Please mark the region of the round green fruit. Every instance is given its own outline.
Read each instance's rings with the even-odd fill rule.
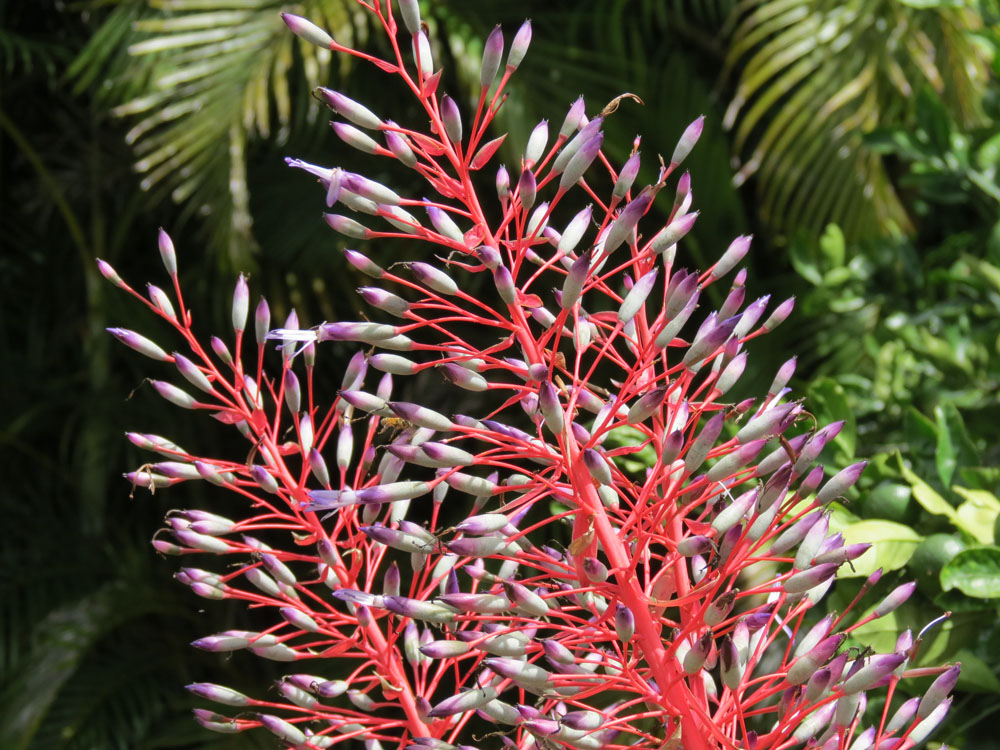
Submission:
[[[960,552],[966,549],[968,545],[957,535],[942,533],[937,533],[927,537],[918,545],[909,561],[908,566],[913,573],[921,577],[926,576],[936,581],[942,567]]]
[[[915,520],[918,510],[915,503],[911,503],[912,493],[909,485],[884,480],[863,497],[863,515],[868,518],[879,518],[894,521],[900,523],[909,523]]]

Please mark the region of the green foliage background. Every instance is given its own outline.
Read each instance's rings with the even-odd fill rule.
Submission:
[[[102,256],[132,281],[162,278],[153,244],[158,224],[174,235],[189,299],[206,327],[225,318],[233,274],[245,270],[279,317],[295,306],[306,324],[354,316],[354,279],[343,270],[312,183],[283,165],[284,154],[351,168],[362,161],[337,143],[309,90],[318,83],[358,93],[368,106],[405,122],[418,116],[376,72],[305,47],[277,19],[283,9],[311,17],[348,43],[379,45],[351,0],[83,0],[0,4],[0,348],[0,434],[5,456],[2,495],[5,535],[0,555],[0,746],[11,749],[273,747],[260,732],[232,739],[202,732],[190,719],[183,684],[210,678],[240,689],[272,678],[260,664],[212,658],[186,646],[200,635],[241,624],[246,613],[216,604],[205,606],[168,580],[176,565],[153,556],[147,542],[167,508],[218,503],[204,488],[133,498],[120,473],[144,460],[121,436],[126,429],[157,432],[203,451],[226,450],[142,387],[141,365],[103,331],[108,325],[133,325],[135,309],[99,277],[92,259]],[[994,746],[988,721],[998,708],[1000,559],[994,528],[1000,507],[1000,211],[997,52],[999,11],[991,0],[438,0],[425,7],[448,91],[472,91],[483,39],[496,21],[512,31],[525,16],[534,19],[534,41],[504,111],[506,162],[515,164],[528,132],[541,117],[557,119],[580,92],[592,113],[626,89],[642,97],[644,107],[628,101],[608,120],[608,151],[621,161],[640,132],[648,170],[698,113],[708,115],[706,131],[688,165],[703,217],[682,251],[698,266],[742,231],[756,233],[749,291],[800,298],[794,321],[753,349],[755,393],[788,356],[799,354],[796,385],[820,420],[845,419],[845,429],[822,459],[830,473],[861,456],[873,462],[854,498],[836,510],[835,523],[853,541],[875,541],[887,585],[917,576],[920,592],[896,617],[858,636],[886,649],[901,627],[920,627],[946,609],[955,614],[926,641],[926,662],[961,659],[965,668],[955,709],[936,739],[966,750]],[[826,606],[835,608],[851,597],[852,580],[847,576]],[[369,175],[407,189],[397,173]]]

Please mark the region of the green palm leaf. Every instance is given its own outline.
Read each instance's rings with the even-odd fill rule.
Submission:
[[[980,93],[988,74],[986,60],[973,43],[972,34],[983,24],[974,10],[949,7],[918,8],[900,0],[837,2],[830,0],[742,0],[730,18],[731,36],[727,67],[736,79],[736,90],[726,114],[726,125],[733,129],[734,149],[743,159],[736,179],[739,184],[753,176],[764,219],[781,235],[803,228],[816,237],[830,221],[842,225],[849,238],[884,235],[893,228],[910,230],[910,219],[901,205],[881,159],[863,145],[864,133],[911,119],[913,93],[928,85],[940,94],[953,115],[967,126],[981,120]]]
[[[326,82],[332,55],[293,37],[282,24],[279,13],[287,9],[306,14],[350,45],[365,31],[358,26],[349,0],[317,0],[295,4],[266,0],[120,0],[68,72],[80,89],[103,80],[98,90],[115,114],[134,122],[126,137],[134,150],[144,190],[162,189],[190,211],[207,217],[213,242],[234,265],[246,267],[255,246],[246,166],[248,149],[254,138],[271,138],[284,143],[293,129],[319,122],[318,103],[295,92],[303,76],[309,88]]]

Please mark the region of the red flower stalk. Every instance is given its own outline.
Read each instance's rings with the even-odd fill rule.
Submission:
[[[665,227],[647,227],[646,214],[702,132],[700,117],[688,128],[655,182],[632,194],[640,157],[634,152],[619,174],[602,152],[604,111],[588,120],[578,99],[551,142],[547,122],[535,127],[516,183],[500,168],[497,197],[479,193],[472,174],[488,165],[503,138],[483,141],[531,40],[528,23],[517,33],[501,74],[503,35],[496,29],[485,45],[480,95],[469,126],[456,102],[441,92],[416,1],[401,2],[402,28],[386,2],[361,3],[384,29],[395,55],[387,61],[344,47],[310,22],[285,14],[287,26],[305,40],[370,62],[406,83],[431,120],[429,133],[403,128],[337,91],[322,91],[344,143],[418,171],[434,198],[409,198],[358,174],[288,160],[320,179],[328,205],[341,204],[346,213],[326,215],[336,232],[366,241],[427,241],[445,260],[398,263],[384,269],[358,250],[346,250],[347,263],[376,281],[358,291],[373,308],[372,320],[300,328],[295,314],[273,331],[266,301],[254,313],[255,354],[243,345],[249,318],[249,288],[241,276],[234,293],[232,346],[214,337],[208,350],[195,338],[177,279],[175,250],[164,233],[159,243],[177,301],[153,286],[147,300],[101,261],[101,272],[178,330],[187,352],[171,354],[134,331],[110,331],[140,354],[172,363],[198,396],[162,380],[153,385],[168,401],[235,426],[251,445],[249,458],[204,458],[155,435],[129,434],[130,441],[163,457],[127,476],[150,490],[200,478],[244,496],[249,513],[236,521],[198,510],[171,511],[153,545],[163,554],[229,557],[218,573],[187,566],[176,576],[200,597],[238,600],[273,613],[272,626],[260,632],[226,631],[194,642],[203,651],[242,651],[292,665],[274,695],[257,698],[206,682],[188,688],[205,699],[240,709],[230,715],[196,711],[202,726],[228,733],[262,726],[293,748],[326,748],[357,737],[376,747],[449,748],[492,734],[508,747],[753,749],[911,746],[943,718],[957,670],[946,671],[921,702],[863,728],[864,691],[898,683],[914,646],[911,638],[893,654],[869,655],[841,650],[846,633],[898,606],[913,588],[899,589],[870,615],[845,627],[843,614],[801,631],[808,612],[833,583],[836,570],[868,549],[829,535],[824,507],[857,481],[861,463],[825,481],[813,462],[840,425],[802,433],[802,406],[786,397],[794,360],[783,365],[764,400],[723,401],[746,367],[745,343],[777,326],[791,312],[791,300],[767,313],[767,297],[743,307],[745,272],[739,271],[722,308],[694,317],[704,289],[732,272],[749,249],[750,237],[740,237],[703,273],[675,267],[676,244],[692,226],[690,177],[681,176]],[[435,369],[446,385],[478,394],[474,414],[450,414],[392,397],[394,379]],[[361,343],[330,406],[322,406],[313,387],[317,345],[331,340]],[[650,446],[656,457],[644,473],[630,470],[628,456]],[[465,291],[478,274],[496,285],[495,299]],[[277,369],[265,352],[268,340],[281,342]],[[492,223],[484,206],[498,200],[503,215]],[[598,196],[603,184],[614,187],[607,203]],[[623,429],[638,442],[621,448]],[[590,206],[568,205],[581,192]]]

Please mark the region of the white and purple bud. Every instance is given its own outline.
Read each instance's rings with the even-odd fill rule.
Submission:
[[[505,204],[508,199],[510,190],[510,179],[509,174],[505,166],[502,165],[498,168],[495,180],[497,194],[500,201]]]
[[[501,513],[489,513],[485,514],[472,516],[467,518],[455,526],[455,530],[465,533],[479,536],[493,533],[502,530],[509,522],[508,517]]]
[[[524,156],[524,164],[526,169],[531,167],[541,159],[544,154],[549,135],[548,120],[542,120],[532,131],[529,137]]]
[[[839,497],[857,482],[868,463],[866,460],[851,465],[840,471],[825,483],[816,496],[816,504],[825,505]]]
[[[629,410],[626,416],[627,422],[631,424],[640,424],[659,412],[658,411],[666,399],[668,386],[659,386],[643,394],[633,405]]]
[[[401,16],[406,27],[409,32],[414,35],[419,33],[421,29],[421,18],[418,0],[397,0]]]
[[[559,137],[564,139],[568,138],[586,123],[584,98],[580,95],[573,103],[568,111],[563,123],[560,128]]]
[[[795,297],[791,297],[780,304],[772,313],[764,323],[762,327],[765,332],[771,332],[783,322],[791,313],[794,308],[795,301]]]
[[[473,711],[482,708],[497,697],[497,692],[493,687],[485,686],[465,691],[440,702],[428,711],[428,717],[437,718]]]
[[[558,255],[566,255],[574,250],[588,229],[590,225],[592,213],[592,208],[589,203],[585,208],[576,214],[570,221],[560,237],[557,247]]]
[[[281,13],[281,18],[292,33],[307,42],[316,46],[329,50],[334,41],[331,35],[310,21],[302,17],[288,13]]]
[[[160,288],[151,284],[147,284],[147,290],[150,298],[156,308],[160,310],[167,319],[173,322],[177,322],[176,314],[172,304],[167,294]]]
[[[506,62],[506,68],[508,72],[512,71],[517,69],[524,57],[529,47],[532,35],[531,23],[530,20],[525,20],[516,33],[511,45]]]
[[[757,497],[757,490],[753,489],[737,497],[732,503],[720,512],[712,522],[712,527],[720,537],[735,527],[746,518]]]
[[[582,565],[583,572],[590,581],[597,583],[601,583],[607,580],[609,573],[608,568],[601,562],[597,558],[588,556],[584,558]]]
[[[600,152],[604,136],[604,132],[598,132],[578,148],[569,160],[560,178],[559,189],[564,191],[574,186],[582,177]],[[600,124],[601,118],[596,118],[590,122]],[[552,170],[556,168],[555,163]]]
[[[527,587],[515,581],[504,581],[503,585],[506,596],[513,603],[515,610],[536,617],[545,617],[549,612],[549,606],[543,598]]]
[[[489,35],[485,43],[480,72],[481,85],[483,89],[488,89],[495,79],[499,68],[504,48],[504,40],[501,27],[497,24]]]
[[[337,214],[323,214],[324,219],[329,226],[340,234],[357,239],[366,239],[369,235],[369,230],[358,222],[345,216]]]
[[[801,411],[801,406],[796,403],[786,403],[767,410],[753,418],[737,432],[736,437],[737,442],[744,443],[781,433],[786,429]]]
[[[690,232],[701,213],[697,211],[677,217],[657,233],[650,241],[649,246],[652,252],[658,254],[663,253],[675,245]]]
[[[685,436],[682,430],[678,429],[665,434],[663,440],[659,459],[659,463],[664,466],[668,466],[674,462],[678,457],[686,441]]]
[[[720,675],[724,685],[731,690],[737,690],[742,677],[743,671],[739,649],[733,639],[728,634],[722,638],[718,648],[719,654]]]
[[[713,542],[709,537],[701,535],[696,535],[685,538],[678,543],[677,548],[678,553],[685,557],[690,557],[707,554],[713,549]]]
[[[454,280],[442,271],[426,263],[420,262],[406,264],[416,280],[430,289],[444,295],[454,295],[458,293],[458,286]],[[441,218],[451,221],[444,213],[433,207],[428,208],[434,208],[434,212],[429,211],[432,216],[440,213],[439,222],[434,222],[439,231],[444,226],[444,222]]]
[[[454,429],[453,422],[440,413],[413,403],[396,401],[391,401],[386,403],[396,416],[422,427],[441,432],[446,432]]]
[[[384,133],[386,144],[391,151],[401,163],[410,168],[416,167],[417,162],[417,158],[404,135],[393,130],[386,130]],[[395,127],[395,123],[387,120],[386,124],[391,127]]]
[[[605,236],[603,256],[607,256],[632,237],[639,220],[646,212],[653,199],[653,193],[647,189],[626,205],[619,215],[610,225]]]
[[[552,673],[532,663],[524,662],[514,658],[504,657],[491,657],[484,660],[484,664],[497,674],[512,680],[522,686],[538,687],[550,684]]]
[[[466,537],[449,542],[445,545],[451,553],[464,557],[491,557],[507,550],[506,540],[495,537]]]
[[[314,619],[305,613],[298,609],[289,607],[279,608],[279,612],[285,620],[295,627],[307,632],[320,632],[320,627]]]
[[[670,166],[673,168],[683,162],[693,149],[700,137],[703,130],[705,117],[703,114],[687,126],[676,146],[670,160]]]
[[[907,601],[914,591],[917,585],[915,581],[900,585],[887,595],[875,609],[874,613],[876,617],[881,617],[893,611]]]
[[[704,462],[722,431],[725,417],[724,413],[720,411],[710,418],[699,434],[691,444],[684,458],[685,472],[694,473]]]
[[[160,361],[169,361],[169,355],[153,341],[131,330],[120,328],[107,328],[106,330],[120,341],[134,350],[152,359]]]
[[[802,541],[810,530],[820,519],[824,515],[822,511],[815,511],[798,520],[778,536],[772,546],[772,551],[778,554],[780,554],[792,549]]]
[[[633,638],[635,630],[635,621],[634,616],[630,609],[624,605],[618,603],[614,618],[614,625],[617,636],[623,642],[629,642]]]
[[[345,257],[352,266],[364,274],[376,279],[383,278],[385,271],[380,266],[369,259],[368,257],[357,251],[345,248],[344,253]]]
[[[611,485],[613,481],[611,470],[606,460],[595,449],[587,448],[582,453],[582,459],[585,466],[594,480],[603,485]]]
[[[399,596],[383,596],[384,608],[398,615],[417,620],[441,624],[453,622],[456,612],[451,608],[430,602]]]
[[[357,125],[367,129],[377,130],[381,128],[383,123],[376,115],[363,105],[338,92],[320,86],[317,90],[323,100],[333,111]]]
[[[453,99],[447,95],[442,95],[440,103],[441,116],[446,135],[452,143],[461,143],[463,131],[462,119],[457,105]]]
[[[944,719],[948,712],[952,702],[952,698],[947,698],[939,703],[924,720],[920,722],[910,733],[908,739],[916,745],[927,739],[930,735]]]
[[[613,189],[612,198],[612,205],[624,199],[631,187],[638,174],[640,166],[640,154],[637,152],[632,154],[623,167],[619,174]]]
[[[160,396],[166,400],[181,408],[190,409],[196,409],[200,404],[191,396],[181,389],[165,381],[151,380],[150,383]]]
[[[617,317],[620,323],[624,324],[630,322],[636,315],[647,299],[656,281],[659,269],[655,268],[639,278],[629,291],[618,310]]]
[[[949,668],[940,675],[936,679],[921,698],[916,713],[917,717],[921,719],[927,719],[944,701],[955,686],[959,677],[962,665],[958,663]]]
[[[560,308],[569,310],[579,300],[590,271],[591,255],[589,250],[580,255],[578,259],[574,261],[564,281],[561,291]]]
[[[868,663],[849,676],[841,685],[841,689],[848,695],[861,692],[874,686],[890,674],[906,660],[906,654],[893,653],[874,655],[868,659]]]
[[[264,714],[258,714],[257,717],[263,727],[267,729],[280,739],[294,746],[306,743],[307,739],[304,733],[292,724],[275,716]]]
[[[801,572],[793,574],[783,582],[783,588],[789,594],[805,593],[811,589],[824,583],[831,578],[839,567],[839,563],[828,563],[823,565],[818,565]]]
[[[719,322],[714,322],[703,329],[701,333],[697,334],[682,359],[682,365],[690,369],[694,369],[696,365],[712,355],[725,344],[732,334],[737,321],[732,318]]]
[[[112,266],[102,259],[96,259],[98,268],[103,277],[119,288],[127,288],[127,286]]]
[[[711,652],[713,644],[713,638],[710,631],[706,631],[702,636],[695,640],[688,651],[684,654],[682,662],[682,667],[687,674],[695,674],[704,666]]]
[[[733,240],[725,252],[716,263],[712,267],[709,280],[712,281],[722,278],[740,262],[745,256],[749,250],[752,239],[752,235],[742,235]]]
[[[185,686],[188,691],[202,698],[226,705],[235,706],[245,706],[251,703],[251,699],[242,693],[220,685],[209,683],[195,683]]]
[[[829,530],[829,516],[824,514],[808,531],[800,543],[792,566],[798,570],[805,570],[812,562],[814,557],[820,550]]]
[[[533,206],[536,196],[536,190],[537,188],[535,176],[530,168],[525,168],[522,173],[519,179],[517,189],[520,202],[524,210],[528,210]]]

